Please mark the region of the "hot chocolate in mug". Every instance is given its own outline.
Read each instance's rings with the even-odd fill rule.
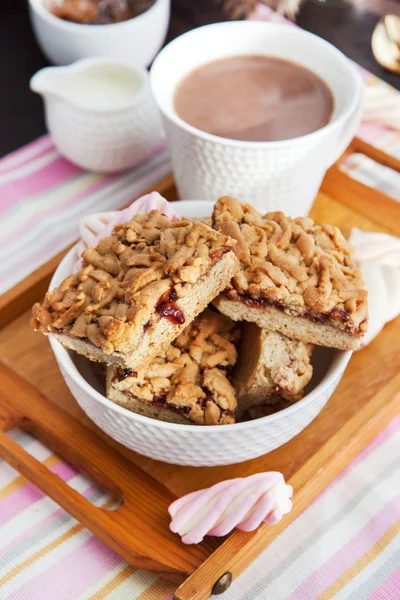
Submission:
[[[281,210],[292,216],[299,216],[308,214],[326,171],[340,156],[351,141],[361,119],[363,103],[363,82],[355,67],[339,50],[321,38],[297,28],[279,24],[253,21],[239,21],[209,25],[190,31],[171,42],[158,55],[151,68],[151,82],[153,94],[162,115],[171,153],[174,172],[180,195],[184,198],[214,200],[222,195],[231,195],[252,204],[262,212]],[[177,87],[187,75],[199,67],[216,60],[241,55],[261,55],[279,58],[309,69],[326,83],[333,96],[333,110],[328,123],[315,131],[295,138],[275,141],[243,141],[210,134],[187,123],[176,113],[174,100]]]

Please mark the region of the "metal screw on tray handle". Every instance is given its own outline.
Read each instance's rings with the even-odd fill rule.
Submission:
[[[230,586],[232,582],[232,573],[230,572],[226,572],[216,581],[212,589],[212,595],[220,595],[224,593]]]

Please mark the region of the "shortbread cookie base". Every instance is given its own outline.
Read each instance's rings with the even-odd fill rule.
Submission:
[[[360,346],[361,342],[361,338],[323,323],[317,323],[305,317],[295,316],[288,315],[274,306],[256,307],[248,306],[240,301],[230,300],[220,295],[213,303],[220,312],[228,316],[235,321],[247,321],[256,323],[259,327],[278,332],[290,338],[296,339],[308,343],[312,343],[317,345],[335,348],[341,350],[357,350]]]
[[[68,336],[64,334],[50,334],[60,341],[65,347],[85,356],[90,360],[118,365],[124,368],[135,370],[147,366],[160,350],[164,350],[199,313],[203,311],[206,307],[228,284],[237,266],[237,259],[231,250],[224,255],[212,268],[195,283],[184,297],[179,299],[174,303],[182,310],[186,321],[182,324],[175,324],[165,317],[161,317],[159,321],[144,332],[141,340],[134,352],[126,354],[115,352],[108,354],[87,340]]]
[[[243,328],[239,358],[234,370],[233,377],[238,399],[238,411],[240,415],[256,406],[267,404],[273,405],[282,402],[283,397],[291,403],[301,399],[303,390],[312,377],[312,367],[310,363],[310,357],[313,349],[312,345],[288,338],[279,333],[262,329],[253,323],[246,323]]]
[[[171,410],[171,408],[160,405],[153,406],[148,404],[113,387],[111,381],[113,369],[109,368],[107,370],[107,388],[106,395],[109,400],[126,409],[143,416],[161,421],[187,425],[197,425],[178,412]]]

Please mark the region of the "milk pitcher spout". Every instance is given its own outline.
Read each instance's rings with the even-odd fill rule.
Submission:
[[[63,82],[66,75],[65,73],[66,67],[46,67],[37,72],[30,80],[30,89],[34,92],[39,94],[44,98],[50,95],[61,97],[62,96],[61,92],[63,87]]]

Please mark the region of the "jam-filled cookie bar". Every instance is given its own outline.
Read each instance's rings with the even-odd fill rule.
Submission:
[[[147,364],[163,349],[167,347],[183,330],[229,283],[237,267],[237,260],[233,251],[234,240],[197,221],[171,221],[157,210],[144,215],[136,215],[131,221],[116,226],[111,236],[102,238],[97,246],[86,249],[82,254],[82,268],[65,279],[57,288],[47,292],[44,301],[34,305],[32,325],[35,329],[54,336],[66,347],[84,355],[91,360],[120,365],[121,367],[135,369]]]
[[[338,228],[330,225],[317,225],[309,218],[292,219],[279,212],[268,213],[262,217],[252,205],[242,205],[235,198],[223,197],[216,202],[213,214],[213,228],[237,240],[235,252],[240,262],[240,270],[235,274],[229,287],[215,301],[218,310],[235,320],[243,320],[253,322],[266,329],[280,332],[288,337],[315,344],[344,350],[357,349],[367,328],[367,293],[364,289],[361,274],[351,257],[353,250]]]

